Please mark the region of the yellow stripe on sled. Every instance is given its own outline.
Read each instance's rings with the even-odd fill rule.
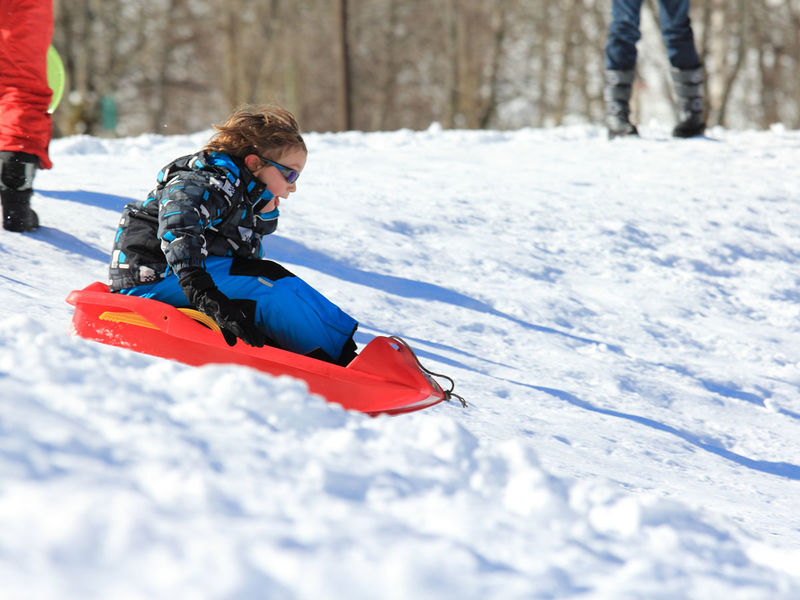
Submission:
[[[99,319],[118,323],[122,323],[154,329],[160,329],[138,313],[128,312],[118,312],[106,311],[99,315]],[[201,312],[190,308],[178,308],[179,311],[212,330],[218,332],[222,332],[219,326],[213,319]]]
[[[139,314],[130,312],[115,312],[107,311],[99,314],[99,319],[118,323],[122,323],[149,328],[154,329],[160,329]]]

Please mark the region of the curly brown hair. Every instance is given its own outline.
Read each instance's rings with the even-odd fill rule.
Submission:
[[[202,149],[213,153],[216,151],[223,152],[237,158],[244,158],[251,153],[277,162],[287,151],[298,148],[307,153],[307,147],[301,135],[299,125],[295,117],[287,110],[277,105],[265,105],[263,106],[243,106],[236,109],[223,125],[213,125],[217,132]]]

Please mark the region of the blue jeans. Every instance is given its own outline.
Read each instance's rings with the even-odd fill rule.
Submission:
[[[606,47],[606,68],[610,70],[634,70],[637,56],[636,44],[641,36],[639,27],[642,0],[612,0],[612,11]],[[658,0],[659,8],[659,19],[670,63],[674,67],[682,70],[698,68],[700,64],[694,41],[689,14],[689,0]]]
[[[212,256],[207,258],[205,266],[219,290],[231,299],[246,299],[255,301],[255,322],[280,348],[301,354],[307,354],[319,348],[335,360],[339,357],[345,344],[352,336],[357,326],[357,322],[301,279],[272,261],[251,259],[239,259]],[[170,271],[162,281],[126,289],[119,293],[155,299],[179,307],[189,305],[176,276]]]

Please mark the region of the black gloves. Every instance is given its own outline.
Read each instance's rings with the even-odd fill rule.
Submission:
[[[217,288],[211,277],[205,270],[198,268],[182,270],[180,280],[180,285],[189,303],[200,311],[213,319],[220,327],[226,342],[231,346],[235,345],[237,337],[249,345],[259,347],[265,346],[266,336],[255,324],[252,318],[247,316],[243,310]]]

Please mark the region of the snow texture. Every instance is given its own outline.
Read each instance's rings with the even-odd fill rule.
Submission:
[[[776,128],[763,132],[713,130],[707,138],[673,141],[667,128],[643,127],[642,139],[607,140],[603,129],[587,126],[509,131],[444,131],[435,125],[423,132],[308,134],[310,156],[296,194],[282,204],[279,231],[265,242],[266,255],[284,264],[360,320],[359,348],[375,335],[401,335],[429,368],[452,375],[470,408],[450,403],[405,416],[372,418],[345,410],[308,393],[304,383],[231,365],[196,368],[71,337],[68,292],[106,278],[109,251],[122,205],[147,194],[161,165],[202,146],[210,132],[174,137],[147,136],[114,140],[79,136],[53,141],[54,169],[37,173],[34,203],[44,227],[32,235],[0,232],[0,595],[4,599],[539,599],[795,599],[800,597],[800,211],[798,204],[800,133]]]

